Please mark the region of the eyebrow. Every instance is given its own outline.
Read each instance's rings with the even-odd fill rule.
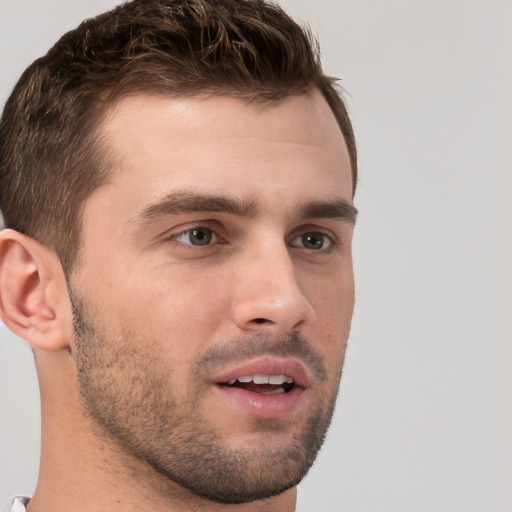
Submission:
[[[243,217],[252,217],[256,215],[257,211],[256,204],[252,201],[239,200],[231,197],[212,195],[205,195],[193,192],[180,191],[169,194],[162,200],[145,208],[137,218],[141,222],[149,221],[162,216],[201,212],[212,212],[227,213]]]
[[[163,216],[177,215],[191,213],[206,212],[227,213],[242,217],[254,217],[259,212],[254,200],[242,200],[226,196],[210,195],[186,191],[177,191],[169,194],[160,201],[145,208],[135,219],[139,223],[146,223]],[[319,201],[312,201],[299,206],[299,213],[302,218],[326,218],[343,220],[355,224],[358,212],[356,208],[344,199],[338,198],[333,200]]]
[[[314,201],[307,203],[301,207],[300,211],[303,218],[325,218],[343,220],[350,222],[351,224],[355,224],[357,219],[358,211],[354,206],[342,198],[328,201]]]

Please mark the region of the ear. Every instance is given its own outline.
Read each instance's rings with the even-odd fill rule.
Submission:
[[[3,321],[9,329],[29,343],[32,347],[47,350],[58,350],[68,347],[72,336],[72,312],[65,278],[61,263],[55,252],[31,238],[11,229],[0,230],[0,314]]]

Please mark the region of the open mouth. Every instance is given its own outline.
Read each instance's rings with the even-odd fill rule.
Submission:
[[[220,384],[223,386],[241,389],[247,391],[267,395],[287,393],[291,391],[295,386],[294,378],[284,375],[275,375],[253,374],[255,375],[241,376],[231,379],[227,382]]]
[[[301,363],[293,360],[292,358],[284,359],[269,357],[262,357],[239,365],[238,368],[232,368],[217,376],[215,380],[217,390],[219,390],[223,399],[220,403],[224,408],[224,399],[227,399],[228,408],[225,413],[230,414],[234,411],[242,411],[252,417],[269,418],[282,418],[299,414],[308,403],[308,397],[305,392],[311,385],[306,371]]]

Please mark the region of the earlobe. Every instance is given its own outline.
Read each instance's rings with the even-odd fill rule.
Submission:
[[[65,279],[59,259],[54,252],[33,239],[13,230],[6,229],[0,232],[0,312],[3,322],[15,333],[35,348],[47,350],[58,350],[69,346],[70,336],[71,314]]]

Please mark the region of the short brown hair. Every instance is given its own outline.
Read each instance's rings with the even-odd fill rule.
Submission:
[[[133,0],[83,23],[63,36],[46,55],[35,61],[22,75],[6,104],[0,124],[0,204],[6,225],[38,240],[56,251],[66,271],[71,271],[79,249],[81,208],[93,191],[108,179],[109,168],[97,130],[105,106],[128,94],[142,92],[188,96],[202,93],[234,96],[254,101],[272,101],[318,89],[323,95],[334,113],[348,148],[351,163],[354,192],[357,180],[357,159],[354,135],[346,109],[334,79],[323,74],[320,62],[318,46],[307,29],[300,28],[279,6],[260,0]]]

